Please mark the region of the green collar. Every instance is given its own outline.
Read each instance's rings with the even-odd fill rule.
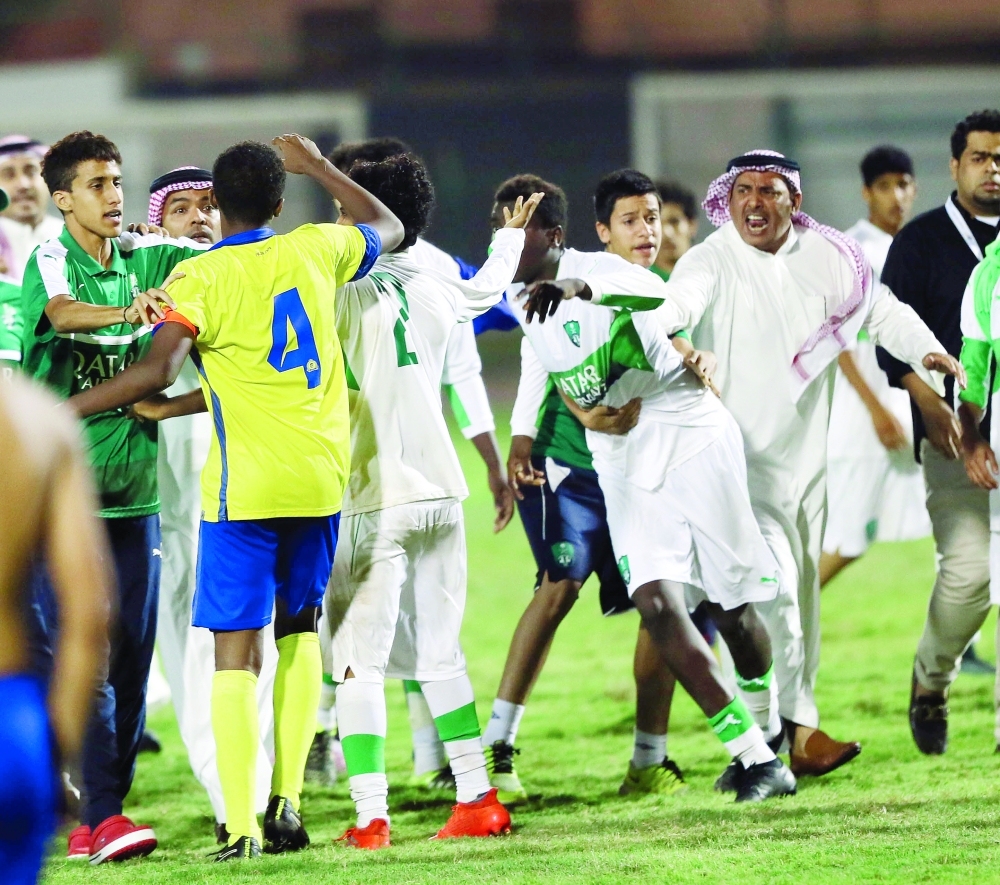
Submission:
[[[115,240],[111,239],[112,259],[110,267],[106,269],[80,246],[69,232],[68,228],[64,226],[63,230],[59,236],[59,240],[67,249],[69,257],[85,272],[92,277],[105,273],[113,273],[123,276],[127,276],[127,267]]]
[[[655,264],[650,266],[649,270],[665,281],[669,280],[670,272],[664,270],[659,267]]]

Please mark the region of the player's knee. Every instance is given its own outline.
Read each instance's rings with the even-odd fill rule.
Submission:
[[[658,626],[669,626],[675,624],[688,616],[682,593],[674,593],[667,582],[657,581],[640,586],[632,595],[632,600],[638,610],[644,624],[651,634],[656,635]]]
[[[580,583],[569,579],[552,583],[545,578],[536,595],[536,602],[540,605],[547,620],[561,621],[572,608],[579,597]]]

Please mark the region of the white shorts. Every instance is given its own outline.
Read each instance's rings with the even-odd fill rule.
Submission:
[[[331,636],[330,671],[335,682],[343,682],[348,667],[361,681],[380,682],[386,677],[422,681],[446,680],[465,674],[466,666],[459,638],[465,603],[467,570],[463,512],[460,502],[450,499],[406,504],[342,518],[332,576],[323,604]]]
[[[778,590],[778,566],[758,526],[750,505],[742,437],[734,419],[730,419],[721,435],[707,447],[667,473],[661,485],[651,492],[625,480],[622,464],[602,463],[595,453],[594,464],[605,499],[609,527],[616,558],[630,595],[639,587],[652,581],[667,580],[687,584],[687,606],[692,610],[705,599],[729,610],[750,602],[773,600]]]
[[[922,470],[904,453],[899,453],[899,466],[887,452],[881,457],[831,459],[828,464],[828,516],[823,541],[823,552],[854,558],[863,555],[874,541],[891,541],[914,540],[930,534],[930,523],[926,508]]]

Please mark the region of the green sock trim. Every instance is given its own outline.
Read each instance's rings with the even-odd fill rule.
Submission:
[[[355,734],[342,737],[341,742],[349,777],[353,776],[374,773],[385,773],[385,761],[384,756],[385,736],[366,734]]]
[[[725,744],[739,737],[753,727],[755,723],[751,713],[739,697],[735,697],[725,708],[708,720],[710,726],[718,738]]]
[[[480,730],[474,702],[473,702],[435,718],[434,721],[440,738],[443,743],[461,740],[468,740],[480,737]]]
[[[418,681],[410,680],[402,680],[404,691],[406,693],[420,693],[421,691],[420,683]]]
[[[327,673],[323,673],[322,678],[323,683],[329,686],[334,686],[335,684],[332,675]]]
[[[759,692],[769,690],[772,682],[774,667],[772,662],[771,667],[761,677],[749,679],[744,679],[737,671],[736,676],[736,681],[739,688],[748,692]]]

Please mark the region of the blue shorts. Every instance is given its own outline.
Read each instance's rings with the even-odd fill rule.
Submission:
[[[49,839],[56,826],[56,805],[60,788],[54,758],[54,748],[47,712],[45,692],[41,678],[24,675],[0,676],[0,840],[0,877],[5,885],[33,885],[37,881]]]
[[[518,508],[537,567],[537,588],[546,572],[553,583],[568,579],[582,583],[594,572],[600,580],[600,606],[606,616],[633,608],[613,553],[604,500],[595,471],[575,467],[556,461],[556,465],[569,472],[553,490],[548,476],[543,487],[522,487],[523,500],[518,501]],[[546,473],[546,458],[536,456],[531,459],[535,469]]]
[[[193,604],[192,625],[216,631],[227,631],[259,629],[270,623],[276,596],[285,601],[289,615],[294,616],[307,607],[320,607],[331,574],[339,529],[340,513],[332,516],[213,522],[202,522],[200,528],[196,588]]]

